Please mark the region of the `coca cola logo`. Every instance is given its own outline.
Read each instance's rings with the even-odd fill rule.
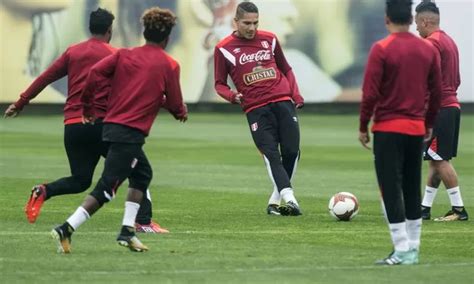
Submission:
[[[250,54],[243,53],[240,57],[239,59],[239,63],[243,65],[244,64],[251,62],[256,62],[265,60],[269,60],[271,59],[271,55],[269,50],[259,50],[258,52]]]

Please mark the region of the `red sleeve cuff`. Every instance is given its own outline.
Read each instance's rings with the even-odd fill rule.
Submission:
[[[359,126],[359,130],[360,132],[367,133],[368,131],[368,122],[363,122],[361,121]]]
[[[28,104],[30,102],[22,97],[19,98],[21,99],[16,100],[18,101],[14,103],[15,107],[19,110],[22,110],[24,106]]]

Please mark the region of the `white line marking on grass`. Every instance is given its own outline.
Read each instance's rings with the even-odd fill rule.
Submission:
[[[360,234],[385,233],[388,231],[384,229],[382,230],[350,230],[350,228],[345,229],[329,230],[320,230],[316,229],[311,231],[278,231],[274,230],[260,231],[195,231],[173,231],[171,228],[170,234],[181,234],[185,235],[189,234],[210,235],[240,235],[281,234],[293,235],[300,234],[323,234],[342,233],[349,234],[358,233]],[[19,232],[8,231],[0,232],[0,236],[23,235],[49,235],[51,231]],[[84,231],[73,234],[76,235],[101,235],[116,234],[116,231],[104,231],[100,232],[94,231]],[[426,231],[426,230],[422,232],[423,235],[430,234],[446,234],[447,230],[438,230],[434,231],[432,230]],[[461,231],[457,230],[456,233],[465,233],[469,234],[473,232],[472,230],[463,230]],[[143,235],[139,233],[138,235]]]
[[[257,268],[247,268],[225,269],[200,269],[190,270],[186,269],[182,270],[133,270],[127,271],[105,270],[88,270],[87,274],[103,275],[107,275],[111,274],[115,275],[119,274],[128,275],[145,275],[176,274],[191,274],[214,273],[238,273],[261,272],[280,272],[303,271],[318,271],[341,270],[365,270],[388,269],[392,269],[391,266],[369,265],[363,265],[359,266],[350,267],[344,266],[326,266],[304,267],[279,267]],[[415,268],[446,267],[473,266],[474,262],[468,262],[466,263],[430,263],[406,266],[402,265],[397,267]],[[21,275],[43,275],[48,274],[50,275],[65,276],[78,273],[80,272],[50,271],[19,271],[6,274]]]

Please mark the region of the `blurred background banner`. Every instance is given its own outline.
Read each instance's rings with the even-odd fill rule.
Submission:
[[[0,27],[2,39],[0,46],[0,103],[15,102],[21,92],[69,46],[88,38],[88,18],[90,12],[100,6],[109,9],[116,17],[111,45],[125,48],[143,44],[140,17],[144,10],[155,5],[173,10],[178,16],[178,27],[174,28],[168,52],[180,62],[183,94],[187,103],[206,102],[223,102],[213,91],[213,66],[212,57],[215,44],[233,31],[232,21],[238,0],[0,0]],[[384,1],[378,0],[254,0],[260,11],[260,29],[268,30],[276,34],[295,73],[302,93],[307,102],[358,102],[361,96],[361,83],[368,52],[373,43],[387,35],[384,24]],[[458,91],[460,102],[474,102],[473,72],[474,0],[436,0],[441,12],[442,28],[457,41],[460,54],[462,84]],[[64,103],[67,86],[64,78],[44,90],[32,103]],[[416,34],[414,25],[411,30]],[[414,7],[419,3],[415,0]]]

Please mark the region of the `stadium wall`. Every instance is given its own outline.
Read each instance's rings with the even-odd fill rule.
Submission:
[[[344,114],[353,115],[359,113],[359,103],[355,102],[339,102],[337,103],[311,103],[305,104],[304,108],[299,112],[306,114],[312,114],[339,115]],[[188,103],[188,109],[191,115],[194,113],[242,113],[241,109],[238,106],[230,104],[214,103]],[[63,115],[63,104],[29,104],[21,114],[22,115],[34,116],[43,115]],[[474,114],[474,103],[462,103],[461,106],[463,114]],[[9,104],[3,104],[0,105],[2,112],[7,108]]]

